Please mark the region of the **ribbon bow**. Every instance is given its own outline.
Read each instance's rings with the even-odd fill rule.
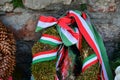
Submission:
[[[78,63],[77,61],[73,61],[73,59],[78,59],[79,62],[78,56],[79,58],[78,54],[79,56],[79,50],[77,49],[76,53],[74,53],[70,48],[69,50],[70,46],[77,44],[80,40],[81,41],[79,36],[81,35],[79,34],[77,28],[76,31],[77,29],[76,33],[72,28],[76,28],[71,26],[73,22],[72,23],[72,19],[67,16],[60,18],[57,20],[57,19],[53,17],[49,17],[41,16],[38,22],[37,29],[36,27],[36,32],[40,31],[41,30],[49,27],[56,26],[57,29],[60,36],[60,38],[50,35],[46,34],[43,34],[39,41],[43,43],[49,44],[54,46],[58,46],[58,48],[54,50],[46,51],[38,53],[33,56],[33,63],[41,62],[42,61],[51,60],[56,58],[56,56],[58,56],[58,60],[56,65],[56,69],[57,73],[61,73],[60,74],[58,77],[63,80],[66,79],[68,72],[67,74],[69,67],[69,65],[73,65],[70,67],[72,67],[74,72],[76,70],[73,68],[79,66],[78,69],[76,68],[78,71],[75,72],[75,74],[79,74],[80,72],[81,66],[82,68],[82,63]],[[80,48],[80,45],[77,45],[77,47]],[[74,57],[72,56],[68,56],[71,55],[69,54],[74,55]]]
[[[94,64],[99,61],[100,64],[102,69],[101,70],[102,75],[101,79],[104,80],[113,80],[113,78],[112,73],[110,68],[108,59],[106,51],[102,40],[100,36],[97,32],[93,25],[91,23],[89,19],[89,17],[86,13],[82,13],[78,11],[74,11],[70,10],[66,15],[67,16],[62,17],[59,19],[57,19],[53,17],[49,17],[41,16],[38,22],[37,29],[36,27],[36,32],[37,32],[45,28],[52,27],[52,26],[56,26],[57,29],[60,36],[60,38],[59,38],[44,34],[39,41],[54,45],[58,45],[60,47],[54,50],[47,51],[38,53],[33,56],[33,64],[42,61],[51,60],[57,57],[58,55],[58,60],[56,66],[56,68],[57,72],[61,72],[59,73],[61,74],[56,76],[56,80],[65,80],[68,74],[67,71],[69,71],[72,69],[72,71],[75,72],[75,75],[80,72],[81,68],[81,64],[82,64],[78,57],[80,56],[79,50],[80,50],[82,40],[81,42],[82,35],[84,37],[87,42],[93,50],[95,53],[95,54],[88,57],[83,61],[82,70],[83,71],[84,71],[90,66]],[[72,65],[71,64],[75,66],[68,67],[67,65]],[[77,72],[76,68],[80,69]],[[76,46],[77,44],[77,48]],[[73,68],[69,68],[71,67]]]
[[[76,44],[79,38],[79,34],[75,32],[71,29],[69,25],[71,25],[72,21],[72,19],[66,16],[61,18],[57,20],[57,19],[53,17],[49,17],[41,16],[38,22],[37,28],[36,31],[37,32],[41,30],[46,28],[51,27],[54,25],[57,25],[58,33],[59,31],[62,40],[65,45],[68,46],[75,44]]]

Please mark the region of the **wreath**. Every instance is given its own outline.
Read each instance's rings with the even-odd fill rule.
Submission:
[[[55,80],[74,80],[80,73],[85,71],[91,66],[98,62],[99,62],[100,67],[99,69],[100,73],[98,77],[99,79],[108,80],[113,80],[113,77],[108,58],[104,45],[104,44],[101,37],[97,32],[93,24],[91,24],[89,16],[84,12],[81,12],[77,10],[70,10],[63,16],[58,19],[55,18],[51,16],[40,16],[39,20],[37,25],[36,32],[38,32],[44,29],[46,30],[46,28],[51,28],[55,26],[55,30],[56,28],[58,35],[59,33],[59,37],[47,34],[42,34],[42,35],[39,41],[40,43],[55,46],[55,49],[49,50],[46,49],[51,47],[43,45],[41,45],[41,50],[42,48],[46,51],[41,51],[33,54],[33,68],[32,70],[33,72],[33,77],[35,73],[37,76],[37,72],[34,72],[35,69],[39,71],[40,69],[40,66],[42,65],[38,65],[40,62],[40,64],[45,61],[48,61],[57,59],[56,66],[56,71]],[[80,57],[83,55],[79,52],[81,51],[82,42],[82,36],[89,45],[94,52],[94,53],[88,56],[83,60]],[[47,66],[45,66],[49,69],[51,67]],[[34,66],[37,65],[39,66],[39,68]],[[36,80],[38,80],[40,79],[35,77]],[[45,76],[47,76],[46,74]]]

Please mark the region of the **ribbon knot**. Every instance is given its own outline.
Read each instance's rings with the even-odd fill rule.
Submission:
[[[64,23],[68,25],[70,25],[72,21],[72,19],[66,16],[64,17],[63,17],[59,19],[58,20],[58,25],[60,23]]]

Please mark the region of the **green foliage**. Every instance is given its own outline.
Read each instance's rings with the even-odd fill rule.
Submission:
[[[118,66],[120,65],[120,58],[119,58],[117,59],[115,60],[117,61],[113,61],[112,60],[111,65],[113,72],[117,67]]]
[[[87,4],[81,4],[80,7],[81,12],[82,11],[87,10]]]
[[[120,65],[120,43],[118,43],[117,49],[115,49],[114,53],[112,55],[112,60],[111,63],[110,61],[111,65],[113,72],[116,68],[116,67]]]
[[[22,0],[12,0],[13,5],[15,8],[18,7],[24,7]]]

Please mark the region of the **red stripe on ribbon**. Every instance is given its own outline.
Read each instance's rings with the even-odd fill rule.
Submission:
[[[81,50],[82,44],[82,35],[79,31],[79,39],[77,44],[78,50]]]
[[[61,18],[57,20],[56,18],[49,16],[45,17],[47,16],[40,16],[39,20],[45,22],[57,22],[58,25],[66,30],[70,33],[72,34],[70,35],[73,35],[78,41],[79,35],[73,31],[70,27],[71,26],[67,26],[70,25],[72,23],[72,19],[67,16]]]
[[[72,19],[65,16],[65,17],[58,19],[58,25],[66,30],[72,34],[70,35],[73,35],[78,41],[79,37],[79,34],[73,31],[71,27],[67,25],[70,25],[72,23]]]
[[[87,17],[86,13],[82,12],[82,16],[86,21]]]
[[[42,37],[46,37],[56,39],[54,40],[62,41],[60,38],[52,35],[47,34],[43,34]]]
[[[39,19],[40,21],[45,22],[57,22],[57,19],[51,16],[40,16]]]
[[[64,61],[61,67],[61,69],[63,80],[65,80],[63,79],[67,77],[67,73],[69,68],[70,62],[71,62],[68,56],[68,50],[66,50],[65,54],[64,52],[65,56]]]
[[[82,69],[82,73],[83,72],[89,67],[97,63],[99,61],[97,60],[94,61],[90,63],[86,65],[88,66],[86,66]]]
[[[64,52],[65,54],[65,48],[63,46],[59,53],[58,56],[59,54],[59,60],[57,64],[57,68],[58,67],[62,64],[62,60],[63,60],[65,56]]]
[[[56,52],[58,49],[57,47],[56,49],[47,51],[39,52],[33,55],[33,58],[40,55],[48,54]]]
[[[102,73],[101,71],[102,75],[101,76],[102,78],[102,80],[105,80],[104,74],[102,69]]]

